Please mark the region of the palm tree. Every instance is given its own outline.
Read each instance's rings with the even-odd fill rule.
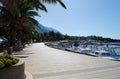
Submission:
[[[44,3],[55,4],[58,2],[58,4],[59,2],[61,6],[66,9],[66,7],[62,1],[60,0],[24,0],[25,1],[29,4],[27,5],[34,7],[37,11],[39,9],[47,12],[47,10],[44,4]],[[18,3],[22,1],[22,0],[0,0],[1,3],[5,6],[7,10],[9,10],[11,14],[15,16],[16,15],[21,16],[21,14],[18,7]]]
[[[27,31],[24,27],[28,27],[29,25],[29,29],[32,33],[33,30],[33,26],[38,25],[38,23],[34,18],[34,16],[39,16],[33,9],[33,7],[28,6],[26,2],[22,1],[24,2],[19,3],[18,6],[19,10],[21,14],[21,17],[17,16],[18,15],[15,16],[10,13],[5,7],[1,6],[0,11],[0,25],[8,25],[10,28],[11,33],[10,31],[11,40],[10,38],[11,42],[11,45],[15,45],[16,41],[16,35],[18,38],[17,39],[21,41],[22,30],[25,29]],[[32,30],[30,30],[31,28]]]
[[[21,30],[23,30],[23,27],[26,26],[32,26],[37,25],[38,22],[34,19],[34,16],[38,16],[38,14],[34,11],[34,7],[37,11],[39,9],[47,12],[47,10],[44,4],[45,3],[56,4],[58,1],[65,9],[66,7],[62,1],[60,0],[0,0],[0,10],[1,8],[0,13],[0,25],[5,25],[10,27],[11,33],[10,32],[11,36],[11,45],[15,45],[16,40],[16,36],[17,32],[16,32],[17,30],[19,34],[18,35],[20,41],[21,37],[20,39]]]
[[[37,12],[32,9],[34,8],[29,6],[29,4],[28,6],[26,2],[21,3],[19,5],[19,9],[21,13],[21,17],[18,17],[18,19],[19,23],[17,27],[18,33],[18,40],[22,41],[20,40],[22,39],[21,36],[28,34],[26,35],[31,36],[35,31],[34,26],[37,26],[38,25],[38,21],[34,19],[34,16],[39,16]]]
[[[0,25],[5,27],[10,26],[8,27],[10,31],[10,33],[9,34],[11,39],[9,40],[11,40],[11,44],[15,43],[16,38],[15,37],[16,33],[16,29],[17,21],[15,18],[5,7],[1,6],[0,9]]]

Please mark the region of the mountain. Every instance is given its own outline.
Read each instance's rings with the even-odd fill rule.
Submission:
[[[59,31],[53,28],[45,26],[41,24],[39,24],[39,25],[35,27],[35,30],[39,33],[47,33],[51,31],[58,33],[57,32],[61,33]]]

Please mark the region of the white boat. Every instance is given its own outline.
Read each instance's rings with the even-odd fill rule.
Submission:
[[[102,47],[102,48],[98,50],[98,49],[88,54],[90,55],[102,57],[110,57],[117,56],[117,54],[114,49],[118,48],[118,46],[113,46],[105,47],[106,46]]]
[[[84,48],[79,46],[77,47],[73,46],[65,49],[68,51],[70,51],[82,54],[87,54],[87,53],[91,52],[91,48],[85,47],[87,48]]]
[[[96,51],[93,53],[97,56],[110,56],[111,54],[111,52],[110,51],[102,50],[98,50],[100,51]]]

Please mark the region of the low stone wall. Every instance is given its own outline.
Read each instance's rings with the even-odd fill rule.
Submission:
[[[25,71],[23,70],[25,70],[25,66],[24,62],[20,60],[18,63],[12,66],[2,69],[0,69],[0,79],[26,79],[25,75]]]

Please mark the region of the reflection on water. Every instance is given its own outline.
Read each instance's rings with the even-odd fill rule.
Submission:
[[[120,56],[120,48],[115,48],[114,50],[118,56],[119,54]]]

